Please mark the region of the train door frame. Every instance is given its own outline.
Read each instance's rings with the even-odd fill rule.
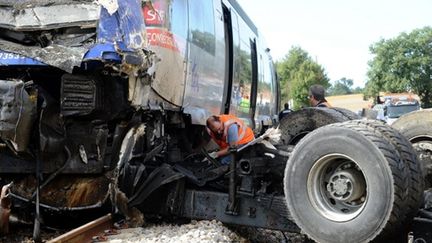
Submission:
[[[223,17],[224,19],[225,37],[225,82],[223,101],[223,105],[222,112],[224,114],[228,114],[230,109],[233,81],[233,40],[232,19],[231,12],[226,5],[222,3]]]
[[[255,129],[255,118],[256,108],[258,84],[258,55],[257,51],[256,38],[252,39],[250,39],[251,55],[252,69],[252,75],[251,92],[249,114],[252,121],[251,125],[253,126],[252,129]]]

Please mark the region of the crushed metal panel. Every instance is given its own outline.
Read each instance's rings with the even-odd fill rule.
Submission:
[[[88,50],[86,48],[78,47],[69,47],[55,44],[48,46],[44,48],[32,46],[26,46],[3,40],[0,40],[0,49],[8,52],[15,53],[20,55],[34,58],[36,60],[44,63],[58,68],[67,72],[71,73],[74,67],[79,67],[85,54]]]
[[[37,6],[41,6],[56,5],[65,4],[80,3],[93,2],[96,0],[0,0],[0,6],[6,6],[13,7],[16,9],[20,10],[24,8],[32,7]]]
[[[110,15],[114,14],[118,9],[119,5],[117,0],[98,0],[98,3],[103,6],[107,10]]]
[[[11,143],[15,151],[25,151],[29,142],[32,125],[35,118],[36,108],[36,97],[30,96],[24,88],[24,82],[20,81],[10,81],[0,80],[0,138]]]
[[[141,1],[135,0],[123,0],[118,2],[118,7],[116,13],[110,14],[106,8],[102,8],[100,15],[100,19],[97,32],[98,32],[97,39],[97,43],[114,43],[118,44],[119,51],[126,48],[133,49],[128,51],[134,51],[145,49],[147,46],[146,31],[142,11],[136,11],[141,9]],[[122,43],[126,47],[122,49]]]
[[[80,26],[95,27],[98,19],[99,19],[100,7],[96,2],[78,3],[73,4],[69,1],[62,1],[70,4],[46,6],[34,6],[14,3],[16,4],[11,7],[1,7],[3,1],[0,1],[0,27],[9,29],[22,31],[29,30],[42,30],[74,26]]]
[[[143,70],[148,67],[144,63],[145,55],[143,52],[147,44],[144,20],[142,11],[134,11],[141,8],[141,1],[135,0],[118,1],[119,5],[117,11],[111,15],[106,8],[102,7],[93,3],[72,4],[62,5],[60,3],[72,3],[69,1],[63,1],[54,5],[46,6],[36,1],[36,7],[32,8],[23,7],[23,10],[15,10],[10,7],[0,8],[4,15],[10,14],[14,14],[33,17],[35,8],[44,8],[43,13],[47,12],[46,18],[35,20],[28,20],[34,25],[18,30],[37,30],[49,27],[56,28],[75,26],[80,26],[81,28],[96,27],[97,37],[97,44],[107,44],[112,47],[110,52],[124,56],[124,63],[129,65],[128,60],[135,58],[141,60],[136,63],[132,63],[135,69]],[[94,47],[78,47],[75,43],[52,44],[44,48],[21,45],[4,40],[0,40],[0,50],[11,53],[21,55],[58,68],[67,72],[71,73],[74,67],[80,67],[86,53]],[[14,16],[3,16],[9,28],[15,29],[17,24]],[[97,57],[89,59],[104,59],[103,53]],[[64,12],[56,9],[63,8],[72,10]],[[64,17],[74,15],[76,9],[76,20],[72,17]],[[58,12],[62,16],[52,15]],[[0,11],[0,20],[2,16]]]
[[[0,66],[7,66],[11,65],[12,66],[17,65],[36,66],[45,66],[47,65],[43,63],[38,61],[18,54],[12,53],[7,52],[0,50]]]

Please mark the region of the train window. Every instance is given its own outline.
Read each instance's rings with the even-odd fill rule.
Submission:
[[[170,11],[171,19],[170,23],[171,25],[171,32],[186,39],[187,35],[187,29],[188,25],[186,15],[187,17],[187,0],[172,0],[172,3]]]
[[[239,55],[239,63],[238,68],[239,74],[239,80],[238,87],[234,87],[232,95],[232,102],[237,108],[237,114],[241,117],[247,117],[249,113],[251,95],[252,83],[252,69],[251,48],[250,43],[246,43],[242,40],[240,44]]]
[[[258,84],[258,97],[257,104],[260,115],[268,115],[275,114],[275,109],[274,111],[275,106],[276,98],[273,94],[276,92],[274,84],[274,78],[272,74],[272,60],[265,56],[263,59],[263,78]]]
[[[195,0],[191,0],[189,3],[190,24],[191,38],[191,42],[197,46],[210,53],[214,55],[216,46],[215,39],[215,28],[213,2],[212,0],[201,0],[197,1]]]

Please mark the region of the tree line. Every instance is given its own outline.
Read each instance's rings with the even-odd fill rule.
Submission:
[[[405,92],[412,92],[418,95],[420,99],[422,107],[427,108],[432,107],[432,27],[425,27],[420,29],[416,29],[409,33],[404,32],[393,38],[380,40],[370,46],[370,51],[374,58],[368,62],[368,66],[367,79],[364,88],[357,87],[353,88],[353,80],[346,77],[341,78],[332,82],[328,78],[324,68],[299,46],[292,47],[282,60],[276,62],[276,67],[279,80],[281,84],[281,101],[285,102],[291,99],[294,101],[294,109],[298,109],[303,106],[307,106],[308,102],[308,89],[311,84],[322,84],[327,90],[327,95],[341,95],[359,93],[363,93],[365,99],[376,96],[381,92],[390,92],[394,93]]]

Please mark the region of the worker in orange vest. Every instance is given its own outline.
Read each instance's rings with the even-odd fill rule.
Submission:
[[[221,161],[222,164],[229,164],[230,160],[230,156],[228,156],[230,147],[240,147],[254,140],[254,135],[252,129],[245,125],[242,120],[232,115],[221,115],[217,116],[213,115],[207,119],[207,130],[209,134],[212,138],[219,146],[221,150],[214,152],[210,153],[211,158],[222,158]]]

